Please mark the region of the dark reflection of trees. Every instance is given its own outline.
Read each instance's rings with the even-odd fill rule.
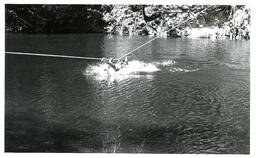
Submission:
[[[104,47],[104,34],[73,34],[51,35],[45,35],[25,34],[21,35],[13,34],[6,34],[5,38],[6,40],[6,51],[30,52],[34,53],[49,54],[57,54],[64,55],[79,56],[102,57],[104,52],[103,53]],[[61,61],[72,61],[76,62],[82,60],[62,59],[58,59]],[[88,62],[83,60],[81,61]]]

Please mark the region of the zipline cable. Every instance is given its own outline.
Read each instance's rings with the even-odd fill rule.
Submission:
[[[5,54],[9,54],[22,55],[36,56],[51,57],[65,58],[78,59],[94,60],[102,60],[102,58],[87,57],[75,56],[58,55],[50,54],[43,54],[31,53],[15,52],[5,52]]]
[[[158,38],[161,38],[159,37],[154,37],[154,38],[138,47],[126,53],[117,59],[119,60],[125,57],[139,49],[151,42]],[[167,32],[176,28],[192,19],[193,18],[189,18],[187,19],[175,26],[171,28],[166,31]],[[202,10],[197,13],[196,13],[195,17],[199,16],[198,15],[212,7],[213,6],[206,8]]]

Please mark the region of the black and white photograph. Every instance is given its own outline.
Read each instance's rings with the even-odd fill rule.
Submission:
[[[117,4],[109,4],[51,4],[5,3],[4,39],[5,44],[4,89],[4,153],[76,153],[141,154],[221,154],[250,155],[250,87],[250,65],[251,9],[249,5],[197,4]]]

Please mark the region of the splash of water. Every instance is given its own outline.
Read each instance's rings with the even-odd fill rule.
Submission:
[[[84,71],[84,75],[93,77],[97,80],[106,80],[111,81],[122,80],[133,77],[134,78],[141,77],[152,78],[152,72],[160,71],[161,70],[154,65],[155,64],[140,62],[142,61],[132,60],[134,61],[130,61],[128,65],[120,70],[118,71],[116,71],[107,64],[105,63],[100,63],[96,65],[92,65],[88,66],[86,70]],[[143,73],[143,75],[140,74]]]

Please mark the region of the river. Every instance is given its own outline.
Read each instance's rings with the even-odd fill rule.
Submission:
[[[250,41],[243,41],[199,39],[185,39],[159,38],[138,50],[129,56],[129,66],[124,70],[112,76],[106,73],[106,65],[98,61],[61,58],[15,55],[5,54],[5,152],[57,152],[138,153],[170,153],[245,154],[250,153],[250,57]],[[131,50],[151,39],[151,37],[143,36],[115,36],[100,34],[31,35],[25,34],[6,34],[6,51],[97,57],[119,57]]]

